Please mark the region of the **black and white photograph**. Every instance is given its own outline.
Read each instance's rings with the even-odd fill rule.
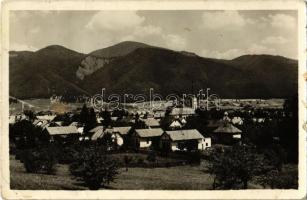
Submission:
[[[300,43],[300,31],[299,9],[275,9],[271,7],[264,9],[229,9],[224,6],[214,9],[199,8],[195,9],[174,9],[161,6],[161,9],[130,9],[81,9],[24,9],[8,10],[8,70],[8,100],[6,122],[8,143],[9,190],[20,191],[123,191],[259,191],[281,190],[298,191],[301,187],[300,176],[306,174],[300,172],[300,154],[306,150],[300,150],[300,109],[299,88],[306,91],[305,86],[299,87]]]

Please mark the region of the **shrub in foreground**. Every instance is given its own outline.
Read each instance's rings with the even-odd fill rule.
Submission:
[[[72,175],[76,177],[77,180],[84,182],[87,187],[92,190],[97,190],[102,187],[104,187],[115,180],[115,178],[118,173],[118,166],[117,162],[107,155],[106,149],[97,146],[93,146],[93,147],[85,149],[78,155],[75,162],[70,165],[70,171]]]
[[[21,160],[23,161],[24,165],[25,168],[28,173],[39,173],[54,174],[55,172],[55,166],[57,162],[56,153],[55,149],[51,146],[46,146],[48,147],[41,148],[29,149],[24,151],[21,156]]]

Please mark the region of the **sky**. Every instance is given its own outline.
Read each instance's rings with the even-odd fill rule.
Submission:
[[[137,11],[10,11],[10,50],[28,50],[35,51],[50,45],[61,45],[73,50],[83,53],[89,53],[95,50],[107,47],[123,41],[135,41],[179,51],[187,51],[196,53],[200,56],[224,59],[232,59],[245,54],[265,54],[278,55],[290,58],[297,59],[298,48],[297,15],[296,11],[285,10],[279,11],[264,10],[246,11],[226,10],[214,11],[196,10],[150,11],[141,10]]]

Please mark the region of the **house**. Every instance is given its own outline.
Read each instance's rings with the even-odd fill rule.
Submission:
[[[154,118],[148,118],[144,119],[141,119],[141,121],[143,121],[145,123],[146,127],[151,128],[155,128],[160,127],[160,124],[158,120]]]
[[[164,131],[160,128],[154,128],[150,129],[136,129],[134,133],[132,135],[132,142],[135,149],[143,148],[147,148],[152,147],[157,149],[159,147],[159,143],[160,137],[163,133]]]
[[[154,113],[154,118],[156,119],[160,119],[165,117],[165,111],[157,111],[155,112]]]
[[[216,134],[217,138],[217,142],[219,143],[228,144],[232,144],[236,142],[241,139],[241,135],[242,131],[230,123],[225,122],[224,124],[220,126],[216,129],[213,132]]]
[[[62,126],[60,127],[46,127],[45,131],[49,134],[51,142],[52,141],[62,141],[66,142],[71,141],[77,141],[79,138],[80,134],[75,126]]]
[[[132,128],[131,126],[126,126],[128,127],[114,127],[113,130],[113,136],[114,134],[117,142],[117,145],[122,146],[124,144],[128,144],[128,135]]]
[[[201,134],[195,129],[192,129],[188,130],[182,130],[168,131],[164,132],[162,136],[161,135],[160,145],[161,149],[166,151],[173,150],[171,151],[182,150],[189,150],[187,151],[196,150],[204,150],[211,147],[211,138],[204,138],[202,134]]]
[[[104,130],[103,126],[98,126],[94,128],[89,131],[89,135],[91,136],[91,140],[96,141],[98,140],[96,139],[102,138],[104,134]]]
[[[42,127],[40,128],[45,129],[47,127],[49,127],[50,122],[46,121],[48,120],[43,120],[35,119],[32,124],[35,126]]]
[[[175,117],[176,118],[186,118],[187,116],[191,116],[196,114],[195,111],[195,109],[188,107],[179,108],[175,107],[177,108],[173,108],[171,112],[170,111],[170,115]]]
[[[39,115],[35,117],[40,120],[46,120],[50,122],[54,120],[56,116],[57,115]]]
[[[116,146],[121,146],[125,143],[127,143],[127,141],[128,137],[127,139],[128,134],[132,127],[128,126],[130,127],[114,127],[111,129],[106,129],[106,131],[104,132],[111,134],[112,141],[118,145]]]
[[[233,124],[242,125],[243,125],[243,119],[240,117],[233,117],[231,121]]]
[[[174,120],[169,126],[170,129],[175,130],[173,129],[178,129],[182,128],[182,125],[178,120]]]
[[[78,122],[71,122],[73,123],[69,124],[69,126],[73,126],[77,127],[79,133],[83,134],[84,130],[84,126],[82,126],[82,124]],[[89,139],[88,136],[87,139]]]

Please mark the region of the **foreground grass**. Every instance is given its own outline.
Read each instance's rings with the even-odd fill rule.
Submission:
[[[156,168],[152,169],[148,168],[131,168],[127,171],[122,168],[115,182],[110,184],[109,189],[129,189],[134,190],[149,189],[153,190],[164,189],[173,190],[171,189],[186,190],[200,190],[211,189],[213,179],[202,171],[203,166],[177,166],[179,167],[161,168]],[[62,165],[58,164],[56,167],[56,175],[50,175],[26,173],[23,164],[12,156],[10,158],[10,184],[12,189],[27,190],[83,190],[87,188],[80,183],[73,179],[68,170],[68,165]]]

